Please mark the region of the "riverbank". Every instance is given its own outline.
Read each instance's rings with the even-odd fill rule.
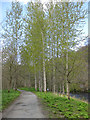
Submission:
[[[70,96],[81,100],[83,101],[90,102],[90,93],[70,93]]]
[[[71,96],[69,101],[67,97],[67,96],[64,95],[63,97],[63,95],[59,96],[59,94],[54,94],[51,92],[45,92],[47,93],[37,91],[37,93],[34,88],[20,88],[23,90],[34,92],[38,97],[41,101],[45,108],[49,113],[49,118],[64,118],[62,117],[67,118],[79,118],[77,119],[82,118],[88,118],[88,103],[89,102],[85,101],[72,97]]]
[[[51,112],[52,110],[52,114],[50,113],[51,114],[50,118],[53,118],[55,115],[55,118],[63,118],[61,117],[70,118],[88,118],[88,104],[84,102],[71,98],[69,101],[68,98],[64,96],[59,96],[49,92],[48,93],[40,92],[33,92],[40,98],[41,98],[42,101],[48,109],[50,109]]]
[[[73,99],[79,101],[84,102],[88,104],[88,100],[83,99],[85,98],[81,99],[80,98],[75,96],[74,94],[72,97],[70,93],[70,99]],[[62,93],[61,95],[57,93],[54,94],[61,97],[65,97],[68,98],[66,94],[63,95]]]

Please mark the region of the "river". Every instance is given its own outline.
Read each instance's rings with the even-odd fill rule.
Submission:
[[[88,101],[89,103],[90,101],[90,93],[70,93],[70,96],[73,97],[79,98],[79,99]]]

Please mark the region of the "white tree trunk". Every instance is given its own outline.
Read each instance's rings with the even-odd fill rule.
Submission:
[[[37,83],[36,72],[35,73],[35,89],[37,92]]]
[[[46,92],[46,76],[45,67],[45,63],[44,50],[44,41],[43,32],[42,34],[43,46],[43,75],[44,87],[44,92]]]
[[[53,43],[52,46],[52,51],[53,63],[53,93],[55,93],[56,87],[55,81],[56,83],[55,76],[55,63],[54,59],[55,55],[55,43]],[[53,49],[54,47],[54,51]]]
[[[41,91],[41,75],[39,70],[39,91]]]
[[[55,80],[55,67],[53,62],[53,93],[55,93],[55,87],[56,89]]]
[[[66,41],[67,39],[66,43],[67,41],[66,54],[66,86],[68,99],[70,99],[69,88],[68,75],[68,46],[69,34],[69,27],[68,26],[70,25],[69,20],[68,12],[66,13],[67,21],[67,25],[68,23],[67,27],[67,31],[65,32],[67,32],[67,36]],[[67,5],[67,9],[68,7],[68,3],[66,3]]]
[[[69,91],[69,87],[68,78],[68,50],[67,48],[66,55],[66,86],[68,99],[70,99]]]
[[[41,82],[40,84],[40,78],[39,80],[39,91],[41,91],[41,84],[40,86]]]
[[[40,87],[42,93],[42,77],[41,79],[41,89]]]
[[[44,92],[46,92],[46,77],[45,66],[45,62],[43,58],[43,73],[44,85]]]

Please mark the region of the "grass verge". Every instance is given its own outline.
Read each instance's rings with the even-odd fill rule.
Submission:
[[[19,96],[21,92],[17,91],[11,89],[9,93],[8,94],[8,90],[2,90],[2,103],[0,103],[1,104],[3,105],[0,107],[0,111],[4,110],[7,106],[8,107],[9,104],[13,101]]]
[[[49,107],[52,112],[52,115],[50,116],[52,119],[53,115],[53,114],[58,118],[64,117],[67,118],[87,118],[88,120],[88,104],[84,102],[79,101],[71,98],[69,101],[65,96],[62,97],[55,95],[54,94],[49,92],[47,93],[41,92],[43,93],[39,92],[35,92],[35,93],[39,98],[43,98],[42,99],[46,106],[47,105]]]
[[[34,92],[35,90],[35,88],[31,88],[23,87],[25,88],[21,87],[23,88],[19,88],[17,89],[28,91]]]
[[[79,118],[83,118],[86,119],[90,118],[88,116],[88,103],[83,102],[77,99],[71,98],[69,101],[67,97],[63,96],[56,95],[50,92],[45,93],[43,92],[35,92],[35,89],[33,88],[20,88],[23,90],[34,92],[41,100],[45,107],[45,109],[47,109],[48,110],[50,114],[49,115],[50,118],[64,118],[62,117],[66,118],[70,118],[72,119],[76,118],[74,119],[78,118],[76,119],[79,120]]]

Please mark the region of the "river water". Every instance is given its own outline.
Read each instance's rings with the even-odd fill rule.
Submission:
[[[90,93],[70,93],[70,96],[73,97],[79,98],[79,99],[88,101],[89,103],[90,101]]]

